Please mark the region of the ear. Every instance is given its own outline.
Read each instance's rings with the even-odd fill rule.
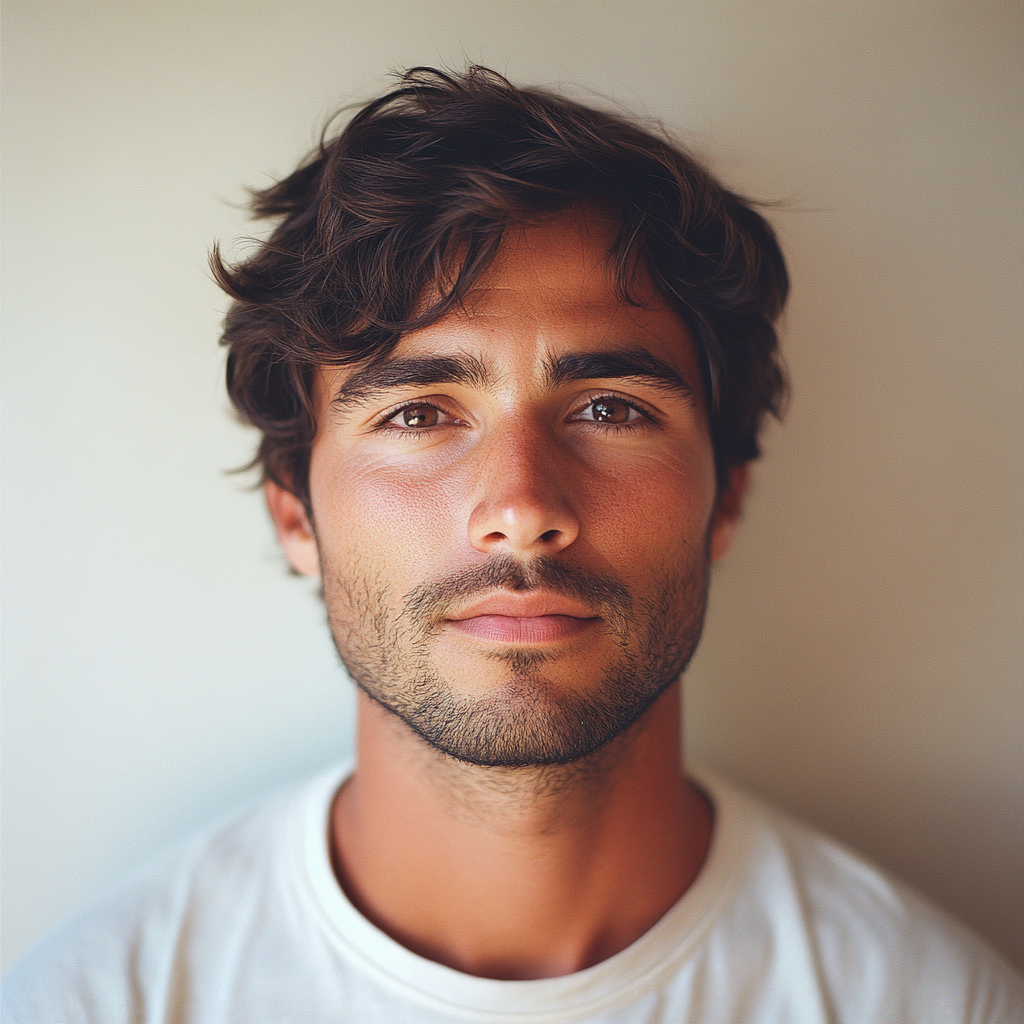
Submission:
[[[318,548],[315,535],[304,505],[295,495],[270,480],[263,485],[268,510],[275,526],[278,539],[292,567],[300,574],[310,576],[319,576],[320,572]]]
[[[743,500],[748,487],[750,476],[750,463],[744,463],[732,468],[726,487],[718,497],[715,509],[712,516],[710,536],[710,555],[713,562],[723,557],[729,549],[735,536],[742,510]]]

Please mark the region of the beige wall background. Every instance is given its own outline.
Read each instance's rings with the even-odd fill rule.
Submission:
[[[482,61],[523,82],[590,90],[672,125],[737,188],[787,204],[774,214],[796,283],[784,335],[795,392],[786,426],[771,431],[739,544],[717,574],[704,644],[689,674],[687,733],[691,757],[817,823],[916,885],[1024,966],[1024,730],[1021,265],[1024,8],[1015,3],[607,2],[65,2],[6,0],[4,7],[3,603],[4,963],[153,852],[239,801],[348,752],[352,702],[309,584],[286,576],[258,497],[223,471],[247,459],[253,439],[227,415],[216,338],[224,306],[203,265],[209,243],[243,235],[242,188],[288,172],[334,107],[381,91],[387,70],[419,63]]]

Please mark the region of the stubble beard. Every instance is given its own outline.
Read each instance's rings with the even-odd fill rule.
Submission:
[[[437,751],[470,765],[503,768],[528,768],[576,764],[597,753],[634,725],[685,669],[699,641],[706,608],[710,568],[707,544],[660,567],[651,597],[637,597],[616,577],[589,571],[544,557],[525,562],[501,555],[477,567],[420,584],[403,597],[399,613],[392,609],[383,573],[365,564],[344,571],[324,564],[324,597],[330,626],[339,655],[356,685]],[[439,669],[430,652],[447,613],[470,598],[498,588],[520,591],[543,589],[571,597],[594,609],[618,650],[596,685],[569,690],[545,677],[544,666],[556,657],[540,648],[493,650],[487,656],[504,668],[504,678],[491,693],[483,697],[460,695]]]

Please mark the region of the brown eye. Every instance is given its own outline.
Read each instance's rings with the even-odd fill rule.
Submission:
[[[438,419],[438,411],[436,407],[425,405],[408,406],[402,413],[402,420],[406,426],[415,428],[436,426]]]
[[[610,399],[602,399],[592,403],[591,407],[593,420],[597,422],[615,424],[627,422],[630,416],[631,407],[623,402]]]

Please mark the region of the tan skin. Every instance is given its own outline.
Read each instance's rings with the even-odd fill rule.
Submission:
[[[540,554],[620,578],[638,599],[649,598],[665,560],[719,559],[731,544],[747,479],[746,466],[735,470],[724,494],[717,494],[707,412],[695,346],[686,328],[650,287],[642,308],[618,300],[603,261],[615,226],[592,214],[566,214],[512,233],[462,311],[402,339],[393,357],[471,355],[489,370],[487,379],[390,386],[351,406],[331,403],[355,370],[323,369],[316,392],[318,432],[310,461],[310,501],[315,532],[300,501],[271,483],[265,493],[281,544],[299,573],[321,575],[335,635],[360,623],[343,596],[344,580],[371,579],[390,615],[416,584],[508,554],[525,561]],[[679,682],[670,685],[634,725],[583,761],[567,767],[482,768],[440,753],[360,690],[358,710],[358,768],[334,801],[331,835],[336,872],[350,898],[369,919],[409,949],[466,973],[501,979],[529,979],[570,974],[612,956],[644,934],[690,886],[706,854],[712,830],[710,808],[682,771]],[[475,699],[501,690],[508,669],[488,654],[516,644],[546,652],[544,678],[553,696],[592,688],[616,650],[601,622],[554,596],[551,606],[504,606],[457,610],[432,644],[430,655],[456,695]],[[672,366],[692,390],[689,396],[642,377],[573,379],[552,385],[544,369],[564,353],[614,353],[639,349]]]

